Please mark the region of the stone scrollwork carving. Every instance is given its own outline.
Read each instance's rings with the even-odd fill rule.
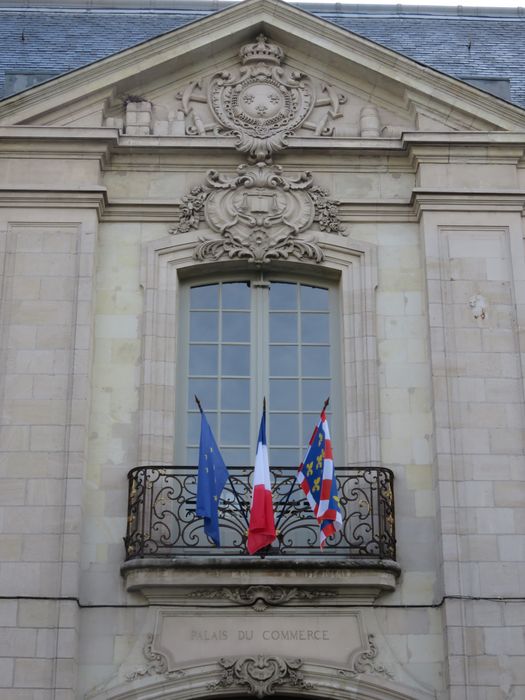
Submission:
[[[306,258],[318,263],[323,260],[324,255],[316,239],[306,240],[300,237],[316,220],[322,231],[339,234],[345,231],[339,219],[337,201],[330,198],[327,192],[315,185],[310,172],[304,172],[295,177],[286,177],[279,166],[259,163],[255,166],[240,165],[236,176],[230,177],[213,170],[208,172],[205,185],[198,186],[182,199],[178,226],[170,229],[170,233],[185,233],[198,228],[202,214],[211,230],[221,235],[219,239],[201,239],[193,256],[198,260],[218,260],[223,257],[243,259],[260,264],[275,259]]]
[[[190,595],[194,598],[204,598],[208,599],[215,598],[228,600],[240,605],[251,606],[258,612],[262,612],[269,607],[282,605],[292,600],[315,600],[328,597],[334,597],[336,593],[329,591],[306,590],[295,587],[270,586],[266,585],[254,585],[246,587],[230,588],[224,587],[219,589],[195,591]]]
[[[305,680],[301,670],[303,663],[301,659],[288,659],[276,656],[266,656],[261,655],[235,658],[221,658],[218,663],[223,670],[221,678],[208,686],[209,690],[239,686],[246,688],[247,692],[259,698],[275,694],[277,687],[288,686],[304,689],[313,689],[313,684]]]
[[[316,135],[331,136],[334,130],[333,122],[343,116],[340,106],[346,102],[346,97],[330,85],[321,83],[317,85],[304,73],[281,66],[284,56],[283,48],[271,42],[265,35],[259,34],[253,43],[246,44],[240,50],[241,66],[233,71],[223,71],[211,77],[206,89],[202,81],[193,81],[184,90],[177,94],[186,123],[186,134],[191,135],[231,135],[236,137],[236,148],[247,154],[250,162],[271,162],[272,154],[281,150],[287,146],[287,138],[300,128],[314,131]],[[205,103],[212,115],[213,123],[207,123],[196,107],[200,103]],[[327,108],[315,119],[307,121],[313,109],[320,107]]]
[[[337,672],[344,677],[353,678],[360,675],[365,674],[385,677],[389,679],[393,679],[393,674],[383,665],[377,662],[378,650],[374,640],[374,634],[368,634],[368,648],[359,650],[352,656],[351,660],[350,669],[341,669]]]
[[[126,680],[130,682],[146,676],[162,675],[168,678],[184,676],[183,670],[168,670],[168,661],[165,655],[159,652],[153,651],[154,634],[148,634],[143,649],[143,654],[147,662],[147,664],[126,675]]]

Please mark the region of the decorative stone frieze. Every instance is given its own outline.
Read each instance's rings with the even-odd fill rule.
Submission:
[[[304,588],[261,585],[251,585],[253,586],[231,588],[225,587],[210,589],[205,589],[192,592],[190,598],[209,599],[225,599],[240,605],[251,606],[256,612],[261,612],[272,606],[282,605],[292,600],[302,600],[309,601],[335,597],[337,593],[330,591],[309,590]]]
[[[259,163],[255,166],[239,165],[236,176],[231,177],[212,170],[208,172],[205,183],[194,188],[181,200],[181,211],[178,225],[170,229],[170,233],[185,233],[192,229],[197,229],[203,216],[210,229],[221,236],[217,239],[201,239],[195,250],[194,257],[199,261],[237,258],[260,264],[274,259],[307,258],[319,264],[325,257],[316,238],[304,239],[300,236],[316,221],[321,231],[337,234],[344,234],[344,228],[338,217],[338,202],[330,198],[327,192],[316,185],[310,172],[304,172],[295,177],[286,177],[279,166]]]
[[[277,656],[269,656],[259,655],[234,658],[221,658],[218,662],[223,671],[220,680],[207,686],[211,690],[240,686],[252,695],[261,698],[275,694],[276,687],[286,686],[304,689],[314,689],[314,684],[305,680],[301,670],[304,662],[300,659],[289,659]]]

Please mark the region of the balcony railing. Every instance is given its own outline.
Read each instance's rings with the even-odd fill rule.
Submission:
[[[246,538],[251,496],[253,467],[229,468],[231,481],[226,483],[219,505],[221,548],[214,547],[203,532],[203,520],[195,515],[197,480],[197,469],[193,467],[148,467],[136,467],[129,472],[128,521],[125,543],[127,560],[183,557],[246,555]],[[335,468],[344,527],[329,540],[322,557],[345,559],[395,560],[395,535],[393,474],[389,469],[373,467]],[[268,556],[291,557],[319,556],[319,526],[295,479],[296,468],[271,468],[275,518],[278,523],[278,539],[263,555]]]

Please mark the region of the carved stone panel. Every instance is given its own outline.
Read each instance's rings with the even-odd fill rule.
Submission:
[[[295,177],[286,177],[279,166],[269,166],[261,163],[251,167],[244,165],[239,166],[237,176],[230,177],[213,170],[208,172],[205,185],[198,186],[182,199],[179,224],[169,232],[182,233],[199,227],[202,213],[210,229],[221,236],[217,239],[202,239],[196,248],[194,256],[197,260],[228,258],[238,258],[257,263],[263,263],[273,259],[306,258],[318,263],[325,257],[315,237],[306,239],[301,236],[316,221],[321,231],[339,234],[345,231],[338,217],[338,202],[329,198],[328,193],[315,185],[311,173],[304,172]]]
[[[236,149],[247,154],[250,162],[271,162],[273,154],[287,147],[287,138],[302,127],[319,135],[328,136],[333,134],[333,121],[343,116],[340,106],[346,102],[346,97],[333,86],[313,80],[302,72],[283,66],[284,53],[281,47],[273,43],[261,33],[254,41],[241,47],[240,52],[241,65],[229,71],[223,71],[213,76],[207,81],[193,81],[177,95],[186,124],[186,133],[190,135],[204,135],[208,133],[236,136]],[[211,113],[213,121],[208,124],[202,110],[198,109],[198,104],[205,104]],[[312,110],[319,107],[325,108],[315,119],[309,120]]]
[[[352,656],[368,649],[368,643],[359,612],[334,613],[326,611],[307,617],[298,610],[288,609],[285,614],[282,608],[272,606],[261,612],[249,611],[244,607],[207,610],[181,609],[177,610],[163,609],[159,611],[153,644],[148,650],[148,659],[157,652],[162,658],[162,673],[169,673],[178,668],[183,668],[196,659],[215,659],[219,657],[274,655],[288,657],[292,647],[294,654],[303,658],[313,658],[347,665]]]

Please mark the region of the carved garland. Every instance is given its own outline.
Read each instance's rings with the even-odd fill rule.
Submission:
[[[335,597],[335,593],[330,591],[315,591],[300,589],[296,587],[288,587],[260,585],[247,586],[249,587],[230,588],[224,587],[219,589],[195,591],[191,594],[191,598],[208,599],[226,599],[239,605],[252,606],[255,611],[262,612],[270,606],[280,606],[294,599],[303,600],[315,600],[328,597]]]
[[[230,177],[213,170],[209,171],[204,185],[198,186],[182,199],[178,225],[169,230],[173,234],[184,233],[199,227],[202,214],[209,227],[222,237],[214,240],[201,238],[193,256],[198,260],[218,260],[225,257],[243,259],[260,264],[274,259],[307,258],[317,263],[322,262],[324,255],[316,239],[305,240],[298,237],[316,221],[321,231],[337,234],[344,234],[344,227],[339,219],[338,202],[329,198],[328,193],[315,184],[311,173],[306,171],[293,178],[283,175],[281,166],[260,163],[252,167],[243,164],[238,167],[236,176]]]
[[[305,680],[301,671],[304,662],[300,659],[288,659],[276,656],[269,656],[260,655],[235,658],[221,658],[218,663],[223,669],[222,677],[216,682],[209,685],[208,689],[213,690],[235,686],[247,686],[247,692],[260,698],[275,694],[277,686],[289,686],[304,689],[312,689],[315,685]]]

